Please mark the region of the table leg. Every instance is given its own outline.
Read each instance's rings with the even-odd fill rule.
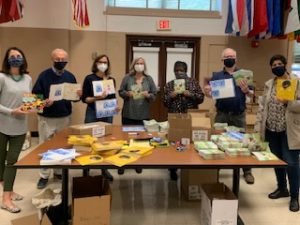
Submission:
[[[236,196],[238,199],[239,195],[240,179],[240,168],[237,168],[233,169],[233,181],[232,188],[233,192]],[[237,225],[244,225],[244,223],[240,216],[238,215],[237,221]]]
[[[68,191],[69,176],[69,172],[67,168],[63,168],[65,169],[62,169],[62,203],[64,219],[64,224],[67,225],[68,225],[68,217],[69,213],[68,208]]]

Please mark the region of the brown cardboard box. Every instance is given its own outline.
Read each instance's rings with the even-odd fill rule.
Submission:
[[[218,170],[216,169],[182,169],[181,172],[181,193],[183,197],[187,200],[200,200],[201,198],[201,192],[200,192],[202,183],[203,184],[210,183],[214,183],[218,182]]]
[[[211,131],[211,119],[207,117],[198,117],[198,115],[191,115],[191,138],[192,142],[197,141],[206,141],[210,139]]]
[[[71,132],[72,134],[79,135],[91,135],[95,137],[100,137],[112,134],[112,124],[103,122],[93,122],[95,123],[79,124],[70,126]]]
[[[216,183],[214,184],[208,184],[202,185],[201,196],[201,219],[200,221],[201,225],[211,225],[224,224],[237,225],[237,220],[238,200],[236,197],[228,187],[222,183]]]
[[[72,194],[73,208],[72,215],[73,225],[87,225],[92,224],[105,225],[109,225],[110,223],[111,193],[108,181],[101,176],[96,176],[94,177],[88,176],[86,177],[77,177],[73,178],[73,187]]]
[[[41,221],[40,220],[38,215],[37,213],[32,215],[26,216],[12,220],[11,223],[13,225],[52,225],[52,224],[46,214],[44,214]]]
[[[253,133],[254,131],[254,126],[256,122],[256,119],[257,115],[256,114],[248,113],[246,115],[246,133]]]
[[[168,115],[169,128],[168,133],[168,140],[171,141],[178,141],[182,139],[180,138],[190,138],[191,126],[191,119],[189,115],[188,114],[170,113]]]

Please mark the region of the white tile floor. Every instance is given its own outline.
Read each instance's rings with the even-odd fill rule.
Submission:
[[[126,170],[124,175],[119,176],[114,169],[110,171],[114,176],[115,180],[111,186],[113,195],[111,225],[200,225],[200,203],[181,200],[179,190],[179,182],[169,181],[168,170],[152,170],[144,170],[142,174],[137,174],[132,170]],[[300,212],[293,213],[288,210],[289,197],[277,200],[271,200],[267,198],[267,194],[275,189],[275,177],[272,169],[253,169],[256,180],[254,185],[248,185],[241,179],[240,195],[239,202],[239,212],[246,225],[300,225]],[[18,214],[12,214],[0,209],[0,225],[11,225],[10,220],[34,213],[36,210],[31,203],[31,197],[40,191],[36,189],[36,183],[39,177],[37,170],[29,169],[19,169],[17,175],[15,186],[15,190],[26,197],[23,201],[17,203],[22,208],[22,212]],[[231,187],[231,171],[227,170],[221,170],[220,180]],[[50,179],[49,186],[54,187],[59,187],[59,183]],[[81,175],[81,171],[75,170],[71,172],[71,176]],[[22,151],[22,155],[27,154],[30,150]],[[92,174],[98,174],[99,170],[93,170]]]

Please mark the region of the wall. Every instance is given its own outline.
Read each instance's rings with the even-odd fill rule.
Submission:
[[[224,35],[225,18],[217,19],[196,19],[172,18],[172,32],[162,33],[155,30],[155,25],[158,18],[121,16],[107,16],[103,14],[103,1],[88,0],[89,11],[91,26],[83,29],[77,28],[71,20],[72,15],[70,1],[52,0],[25,0],[25,17],[20,21],[0,25],[0,58],[2,59],[6,49],[11,46],[17,46],[23,49],[28,59],[30,71],[34,81],[41,71],[51,66],[50,54],[53,49],[59,47],[68,50],[70,59],[67,68],[76,75],[78,82],[82,83],[85,75],[90,74],[93,52],[104,53],[109,55],[112,65],[112,74],[116,79],[118,87],[125,72],[126,48],[126,34],[194,36],[201,37],[199,66],[200,70],[199,80],[203,85],[203,78],[222,68],[220,57],[223,49],[228,46],[236,49],[238,53],[238,61],[239,67],[252,69],[256,80],[261,84],[270,77],[268,61],[272,54],[279,53],[286,55],[291,59],[293,47],[285,40],[267,40],[261,41],[260,46],[254,49],[250,47],[250,40],[243,38]],[[73,123],[82,123],[84,118],[85,106],[82,102],[74,104]],[[214,103],[207,98],[200,108],[212,108]],[[30,130],[36,130],[36,121],[33,116],[30,123]],[[120,124],[120,114],[114,120],[115,124]],[[227,14],[225,5],[222,11],[223,16]],[[122,100],[118,104],[122,106]]]

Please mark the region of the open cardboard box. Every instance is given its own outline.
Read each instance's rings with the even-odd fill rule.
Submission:
[[[11,224],[14,225],[52,225],[52,224],[46,214],[43,215],[42,219],[41,221],[37,213],[34,214],[18,218],[11,221]]]

